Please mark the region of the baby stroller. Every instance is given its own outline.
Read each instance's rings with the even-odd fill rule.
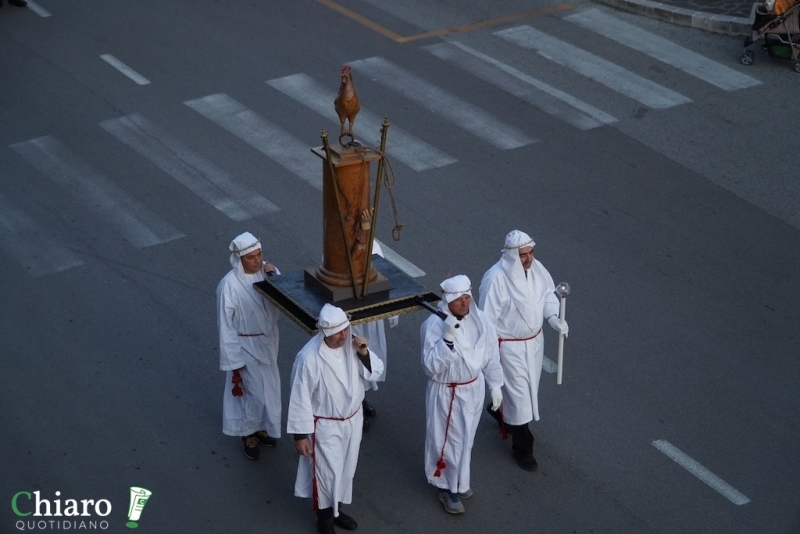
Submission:
[[[749,65],[754,61],[754,52],[748,48],[759,41],[763,41],[762,48],[768,52],[770,56],[785,59],[791,59],[795,61],[794,67],[796,72],[800,73],[800,26],[798,19],[800,12],[800,0],[778,15],[772,13],[775,6],[774,0],[767,0],[767,4],[756,4],[755,19],[751,29],[751,35],[745,38],[744,44],[745,50],[740,59],[742,64]]]

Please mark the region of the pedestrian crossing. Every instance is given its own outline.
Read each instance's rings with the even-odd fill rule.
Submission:
[[[625,111],[610,105],[610,95],[621,96],[659,111],[691,104],[692,83],[706,83],[721,91],[746,90],[762,82],[592,7],[563,17],[565,23],[674,69],[676,82],[670,89],[626,67],[624,54],[611,59],[594,48],[590,53],[549,27],[547,31],[524,24],[482,34],[480,40],[457,35],[420,45],[421,59],[428,58],[433,68],[462,72],[489,85],[499,98],[512,98],[520,105],[586,132],[623,121]],[[200,199],[222,216],[237,222],[272,216],[286,209],[299,209],[296,199],[267,198],[259,190],[190,147],[195,145],[191,131],[182,136],[170,131],[168,117],[154,119],[138,112],[100,121],[96,126],[107,134],[109,149],[141,157],[150,175],[157,168],[158,179],[177,182],[187,194]],[[472,139],[497,151],[536,149],[536,142],[551,135],[534,121],[520,125],[513,110],[509,121],[475,101],[446,76],[437,76],[437,84],[430,80],[429,69],[412,67],[385,57],[371,56],[348,62],[357,76],[358,87],[372,86],[396,98],[398,106],[430,112],[445,131]],[[185,234],[128,191],[112,176],[102,174],[92,162],[95,148],[67,145],[51,134],[9,145],[11,150],[94,217],[124,237],[135,248],[152,247],[183,238]],[[321,190],[321,161],[308,150],[315,142],[297,138],[297,123],[284,124],[287,113],[250,109],[233,96],[220,92],[176,103],[172,113],[200,119],[204,134],[218,137],[223,145],[241,142],[286,171],[265,180],[294,180],[315,192]],[[0,262],[4,253],[34,277],[80,268],[84,261],[36,223],[28,210],[13,203],[0,184]],[[387,152],[390,158],[415,173],[435,173],[470,157],[471,146],[455,145],[402,116],[392,118]],[[339,128],[333,104],[337,86],[323,83],[306,72],[298,72],[266,80],[254,80],[282,107],[319,116],[333,139]],[[577,96],[574,86],[544,76],[532,66],[534,61],[544,61],[602,87]],[[377,145],[383,118],[374,103],[369,108],[363,104],[354,130],[368,144]],[[384,252],[414,277],[425,273],[384,245]],[[320,125],[315,122],[311,139],[315,140]]]

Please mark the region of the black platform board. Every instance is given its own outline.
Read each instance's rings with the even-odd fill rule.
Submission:
[[[439,302],[440,297],[427,289],[390,262],[377,255],[373,255],[372,261],[376,269],[390,281],[390,289],[359,299],[349,299],[336,302],[335,305],[341,308],[351,316],[351,324],[355,325],[412,312],[423,308],[415,299],[420,299],[429,303]],[[300,270],[269,278],[253,285],[259,292],[295,323],[302,327],[308,334],[315,334],[319,311],[329,300],[315,288],[304,281],[304,271]]]

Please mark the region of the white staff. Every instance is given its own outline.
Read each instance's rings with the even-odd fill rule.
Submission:
[[[557,286],[556,291],[560,299],[560,304],[559,319],[563,330],[565,323],[565,316],[566,298],[571,289],[569,283],[563,282]],[[558,385],[562,385],[563,363],[563,353],[565,334],[560,332],[559,336],[558,357],[557,380]]]

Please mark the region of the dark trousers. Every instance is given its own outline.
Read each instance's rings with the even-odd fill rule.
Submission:
[[[529,454],[533,454],[534,437],[527,424],[517,425],[512,425],[505,423],[506,431],[512,436],[512,450],[517,454],[525,455]],[[500,410],[494,411],[491,410],[491,404],[486,408],[489,413],[499,424],[503,424],[500,414]]]
[[[316,512],[318,521],[321,523],[333,523],[334,517],[333,507],[329,507],[324,509],[318,509]]]

